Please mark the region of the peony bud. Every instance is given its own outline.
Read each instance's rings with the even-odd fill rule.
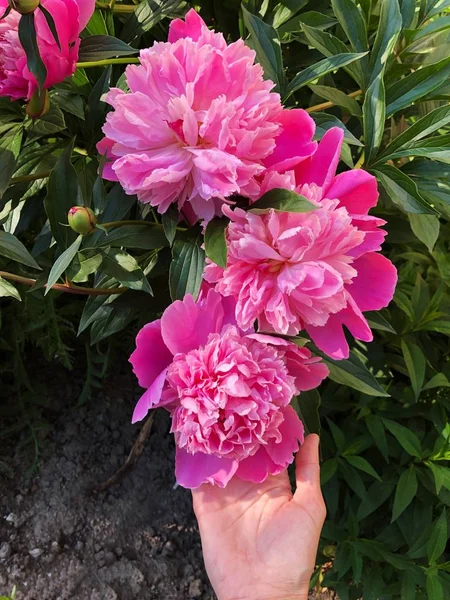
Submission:
[[[40,4],[40,0],[10,0],[10,6],[21,14],[28,14],[36,10]]]
[[[49,94],[47,90],[43,90],[42,92],[36,91],[27,103],[26,108],[26,114],[33,119],[38,119],[45,115],[48,111],[50,107],[50,101]]]
[[[71,228],[78,234],[87,235],[93,231],[96,227],[97,221],[95,214],[90,208],[82,206],[75,206],[70,209],[68,213],[68,222]]]

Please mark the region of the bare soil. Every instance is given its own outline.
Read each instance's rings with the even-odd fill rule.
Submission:
[[[136,466],[115,485],[103,493],[92,493],[92,487],[109,478],[123,463],[139,431],[139,425],[131,426],[130,418],[135,400],[139,393],[126,369],[123,375],[118,374],[89,404],[67,408],[78,394],[81,383],[68,382],[65,374],[53,374],[51,403],[56,409],[52,433],[44,440],[39,472],[31,479],[23,476],[26,459],[16,447],[1,447],[1,459],[16,471],[15,479],[0,478],[0,595],[9,593],[17,585],[17,600],[160,600],[216,599],[204,571],[199,534],[192,508],[190,492],[175,485],[173,440],[169,434],[169,421],[164,411],[157,411],[150,437]]]

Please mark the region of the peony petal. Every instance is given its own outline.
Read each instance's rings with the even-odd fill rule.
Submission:
[[[78,5],[79,9],[79,33],[85,28],[93,13],[95,8],[95,0],[75,0]]]
[[[397,271],[392,262],[382,255],[378,253],[372,252],[358,258],[353,264],[358,273],[357,277],[346,288],[361,311],[365,311],[378,310],[385,307],[389,304],[393,297],[397,281]]]
[[[283,128],[280,134],[276,139],[276,146],[274,151],[265,159],[264,164],[267,168],[280,172],[284,172],[292,168],[313,154],[317,149],[317,142],[312,141],[315,130],[315,123],[305,110],[301,109],[284,109],[280,116],[280,122]]]
[[[376,206],[379,197],[376,178],[367,172],[361,169],[353,169],[337,175],[326,193],[327,197],[331,199],[339,199],[340,205],[345,207],[350,214],[359,215],[365,215],[372,208]]]
[[[256,454],[241,461],[236,472],[236,476],[243,480],[255,483],[262,483],[270,474],[275,475],[283,471],[285,467],[276,464],[270,457],[264,447],[260,447]]]
[[[195,41],[198,40],[202,33],[203,28],[207,28],[205,23],[198,13],[192,8],[185,14],[185,20],[179,19],[175,19],[171,21],[169,28],[168,41],[173,43],[182,38],[189,37]]]
[[[164,404],[160,402],[167,372],[166,368],[155,378],[152,384],[140,398],[133,412],[132,421],[133,424],[144,419],[150,409],[156,406],[161,406]]]
[[[162,337],[166,345],[173,354],[186,353],[205,344],[210,334],[219,332],[223,324],[224,312],[221,301],[221,297],[215,290],[210,290],[205,300],[196,303],[191,295],[186,295],[183,301],[175,301],[165,311],[161,320]]]
[[[238,461],[214,456],[199,452],[195,454],[190,454],[186,450],[176,447],[176,464],[175,468],[176,480],[180,486],[190,489],[194,489],[205,483],[215,484],[222,488],[226,486],[235,473],[238,467]]]
[[[300,163],[295,169],[297,185],[308,184],[313,183],[322,188],[322,197],[328,197],[327,191],[334,179],[339,159],[344,135],[343,130],[337,127],[333,127],[327,131],[320,142],[317,150],[312,157]]]
[[[145,388],[149,388],[157,377],[172,361],[173,355],[164,343],[161,333],[161,320],[157,320],[144,326],[139,332],[136,339],[136,349],[130,357],[129,361],[133,366],[133,371],[137,377],[141,387]]]
[[[306,329],[309,334],[318,347],[329,356],[337,360],[347,359],[349,356],[349,347],[344,334],[343,325],[347,327],[353,336],[357,339],[368,342],[372,341],[373,337],[369,325],[350,294],[347,291],[347,307],[336,314],[330,316],[325,326],[319,327],[307,326]]]
[[[283,409],[284,420],[279,427],[279,431],[281,435],[281,441],[278,443],[272,438],[268,443],[266,450],[271,459],[277,464],[285,468],[293,462],[293,453],[297,452],[299,448],[299,444],[303,444],[304,438],[304,427],[302,422],[295,411],[290,405]]]

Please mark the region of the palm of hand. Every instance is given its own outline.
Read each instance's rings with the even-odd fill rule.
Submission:
[[[306,598],[309,580],[313,570],[319,537],[325,514],[324,505],[320,491],[316,436],[309,436],[297,456],[297,491],[292,494],[287,472],[269,478],[261,484],[257,485],[234,478],[225,489],[207,485],[194,492],[194,506],[199,523],[206,568],[212,584],[220,600],[261,600]]]

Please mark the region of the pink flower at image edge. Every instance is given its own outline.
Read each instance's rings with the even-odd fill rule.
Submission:
[[[176,477],[179,484],[188,488],[195,488],[207,482],[224,487],[233,476],[260,483],[269,475],[281,472],[292,462],[294,453],[303,441],[303,425],[289,403],[294,395],[318,386],[328,373],[327,367],[306,349],[279,338],[257,334],[245,334],[237,327],[228,301],[211,289],[197,304],[189,294],[183,301],[176,301],[166,309],[161,319],[148,324],[139,332],[136,342],[137,346],[130,359],[141,386],[148,389],[137,403],[132,422],[142,420],[151,408],[163,406],[170,412],[176,447]]]
[[[38,8],[35,13],[35,24],[38,44],[40,53],[47,70],[47,75],[44,85],[45,89],[50,88],[75,72],[79,46],[80,42],[79,35],[89,20],[95,8],[95,0],[41,0],[41,4],[53,16],[61,47],[60,51],[44,16]],[[39,87],[35,77],[28,69],[26,55],[19,41],[18,28],[21,15],[16,11],[12,10],[6,18],[0,21],[0,96],[9,97],[13,100],[24,98],[29,100]],[[3,14],[8,6],[8,0],[0,0],[0,14]]]
[[[367,213],[377,204],[378,196],[376,179],[364,170],[356,169],[335,175],[343,139],[342,129],[334,128],[327,132],[314,153],[295,165],[294,169],[280,173],[269,165],[263,181],[263,191],[281,187],[294,190],[317,204],[318,208],[310,213],[279,213],[274,211],[262,215],[226,208],[225,212],[232,220],[227,232],[228,262],[225,271],[210,263],[206,268],[205,279],[215,285],[219,292],[236,300],[236,315],[239,325],[245,329],[257,319],[260,331],[294,335],[304,328],[319,348],[335,359],[347,358],[350,352],[342,326],[347,327],[355,338],[369,342],[374,337],[362,312],[378,310],[388,305],[393,296],[397,280],[397,271],[388,259],[379,253],[386,232],[380,228],[386,222]],[[281,138],[275,152],[282,156],[285,165],[302,151],[293,144],[284,144]]]

